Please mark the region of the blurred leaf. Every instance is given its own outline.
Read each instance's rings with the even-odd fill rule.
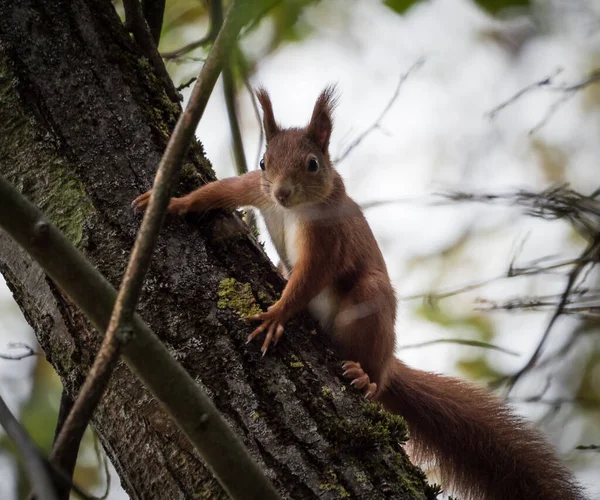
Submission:
[[[457,368],[469,379],[474,380],[482,380],[487,381],[500,379],[504,374],[497,371],[492,368],[484,357],[480,357],[473,360],[461,360],[456,363]]]
[[[549,144],[538,138],[531,139],[531,148],[537,157],[541,168],[548,181],[553,184],[561,184],[565,182],[565,169],[568,164],[568,156],[559,147]]]
[[[491,14],[496,14],[503,10],[511,8],[520,7],[529,7],[531,1],[527,0],[476,0],[476,3]]]
[[[528,7],[530,4],[530,0],[475,0],[477,4],[491,14],[496,14],[503,10],[518,7]],[[384,0],[384,4],[386,5],[399,14],[403,14],[414,4],[420,0]]]
[[[287,41],[297,42],[305,39],[311,34],[313,30],[312,26],[303,20],[301,15],[303,11],[307,6],[318,2],[320,0],[289,0],[278,3],[275,7],[270,10],[269,15],[274,27],[274,34],[270,46],[270,51],[275,50],[282,42]]]
[[[583,400],[593,402],[600,403],[600,352],[594,352],[587,361],[582,379],[574,398],[580,398]]]
[[[482,342],[490,342],[494,336],[494,328],[492,322],[486,317],[478,315],[455,316],[445,312],[440,308],[427,303],[422,303],[415,311],[417,315],[429,321],[437,324],[446,328],[450,328],[459,330],[470,329],[475,330],[479,335]]]
[[[583,97],[582,102],[583,108],[587,111],[597,111],[600,106],[600,82],[595,84],[589,85],[583,90]],[[597,60],[597,56],[593,62],[593,69],[589,72],[589,76],[596,74],[600,72],[600,61]]]
[[[208,14],[208,10],[204,2],[199,1],[179,0],[166,0],[165,11],[163,26],[163,35],[174,28],[197,25],[201,25],[201,23]],[[199,38],[204,34],[199,31]]]
[[[40,357],[33,374],[34,381],[33,388],[28,400],[22,406],[19,413],[19,420],[44,455],[48,456],[51,450],[62,388],[60,380],[52,367],[44,357]],[[92,432],[88,429],[84,436],[74,477],[80,486],[86,489],[99,483],[100,479],[100,470],[96,460],[91,464],[82,462],[81,456],[94,449]],[[26,498],[30,488],[26,473],[20,459],[19,454],[5,434],[0,439],[0,450],[4,450],[17,459],[18,466],[17,489],[19,498]]]
[[[22,406],[19,419],[34,441],[45,454],[49,454],[51,450],[57,416],[57,411],[62,389],[60,381],[53,368],[44,358],[40,358],[34,373],[34,385],[29,400]]]
[[[384,3],[386,5],[397,13],[400,14],[404,14],[406,10],[419,0],[385,0]]]

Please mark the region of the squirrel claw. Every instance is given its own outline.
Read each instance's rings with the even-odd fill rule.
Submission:
[[[343,377],[351,379],[350,385],[355,387],[361,391],[366,399],[373,399],[377,391],[377,384],[371,381],[369,375],[365,373],[359,362],[348,361],[343,363],[342,367],[344,370]]]

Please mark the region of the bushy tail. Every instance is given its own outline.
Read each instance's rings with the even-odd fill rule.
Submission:
[[[417,459],[434,461],[441,473],[442,486],[456,491],[465,500],[584,500],[584,496],[568,471],[563,467],[541,435],[520,418],[516,416],[494,396],[475,386],[456,379],[409,368],[397,359],[388,384],[379,399],[388,410],[403,416],[408,423]]]

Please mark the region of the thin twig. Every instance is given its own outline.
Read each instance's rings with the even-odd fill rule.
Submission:
[[[510,98],[485,114],[492,120],[499,112],[515,102],[525,95],[536,89],[543,88],[549,91],[558,92],[563,94],[551,104],[543,118],[529,131],[529,134],[534,134],[547,124],[550,119],[563,104],[574,96],[579,91],[593,84],[600,82],[600,70],[596,70],[590,74],[590,76],[580,82],[573,84],[567,84],[552,86],[552,81],[563,69],[558,69],[554,74],[544,79],[529,85],[519,91]]]
[[[179,103],[179,98],[172,81],[158,52],[157,46],[144,17],[139,0],[123,0],[123,4],[126,18],[125,25],[132,32],[136,42],[144,54],[150,62],[156,73],[163,83],[165,91],[172,102]]]
[[[522,369],[507,379],[508,390],[507,395],[510,393],[519,379],[533,368],[539,357],[554,325],[563,312],[571,293],[580,274],[588,263],[597,261],[600,250],[600,241],[590,244],[583,253],[579,261],[574,267],[569,274],[567,284],[555,311],[550,319],[542,336],[534,352]]]
[[[235,2],[226,18],[194,88],[188,105],[180,117],[158,168],[152,192],[113,310],[101,348],[57,439],[50,458],[62,467],[67,451],[79,445],[84,432],[116,366],[122,346],[131,339],[133,331],[132,319],[143,285],[143,280],[150,263],[153,250],[166,213],[171,191],[198,124],[220,72],[223,61],[236,38],[243,23],[243,17]],[[237,486],[229,483],[223,485],[226,491],[236,491]]]
[[[581,259],[570,259],[554,262],[544,266],[537,265],[537,262],[528,264],[522,267],[515,267],[512,263],[507,273],[468,284],[455,287],[435,292],[422,292],[417,294],[400,297],[399,301],[407,301],[423,299],[429,302],[437,302],[444,299],[481,288],[495,282],[506,279],[541,274],[578,263]],[[489,302],[481,301],[484,304]]]
[[[489,343],[475,340],[442,338],[434,340],[417,343],[398,346],[397,349],[402,350],[417,348],[446,343],[465,345],[469,346],[495,350],[514,356],[520,356],[520,354],[514,351]]]
[[[579,450],[592,451],[600,451],[600,445],[590,444],[592,445],[580,445],[575,448],[575,449]]]
[[[495,107],[491,110],[486,113],[486,116],[491,119],[495,118],[496,115],[502,110],[532,91],[544,87],[546,87],[552,84],[552,79],[562,72],[562,68],[558,68],[553,74],[541,80],[528,85],[520,90],[508,99]]]
[[[31,483],[37,495],[39,500],[56,500],[58,499],[53,482],[44,461],[35,445],[28,434],[12,413],[0,395],[0,423],[9,437],[14,443],[21,455]]]
[[[230,128],[231,138],[237,174],[242,175],[248,172],[241,130],[239,122],[236,89],[233,70],[236,59],[238,48],[235,42],[227,59],[224,61],[222,75],[223,91]],[[221,2],[216,2],[220,5],[211,16],[212,22],[218,25],[222,23],[221,16]]]
[[[519,403],[540,404],[553,407],[557,409],[565,405],[578,405],[583,407],[592,409],[600,407],[600,404],[594,400],[582,398],[554,398],[550,399],[542,398],[538,399],[528,398],[506,398],[513,403]]]
[[[245,156],[243,141],[239,123],[237,106],[235,85],[232,68],[232,59],[223,67],[223,85],[224,95],[231,132],[232,146],[236,167],[237,174],[242,175],[248,172],[248,168]]]
[[[197,79],[197,77],[191,77],[188,81],[182,84],[177,87],[177,91],[179,92],[188,87],[192,85]]]
[[[425,61],[423,58],[418,60],[404,73],[400,77],[394,93],[383,110],[373,124],[360,134],[342,153],[339,157],[334,160],[334,163],[339,163],[345,159],[370,133],[379,128],[382,120],[391,108],[398,96],[401,88],[404,83],[412,73],[422,67]]]
[[[0,354],[0,359],[9,360],[21,360],[29,357],[36,356],[40,355],[40,353],[35,351],[32,347],[24,343],[20,342],[15,342],[13,343],[8,343],[7,346],[8,349],[25,349],[25,352],[21,354]]]

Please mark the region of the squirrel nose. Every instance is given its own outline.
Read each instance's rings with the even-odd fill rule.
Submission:
[[[275,196],[279,202],[283,203],[288,200],[291,194],[291,188],[287,187],[278,187],[275,191]]]

